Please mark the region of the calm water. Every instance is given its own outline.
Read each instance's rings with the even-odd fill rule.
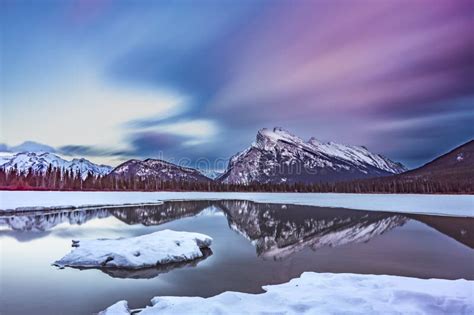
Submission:
[[[170,202],[157,206],[42,213],[27,213],[0,217],[1,275],[0,314],[95,314],[118,300],[127,299],[132,309],[148,305],[151,298],[158,295],[184,295],[209,297],[228,290],[257,293],[262,292],[261,285],[283,283],[305,271],[364,273],[410,276],[423,278],[474,279],[474,219],[402,214],[304,206],[263,204],[241,201],[192,201],[186,202]],[[133,271],[92,269],[82,270],[70,268],[58,269],[50,264],[71,250],[71,239],[138,236],[165,229],[170,229],[205,233],[214,238],[212,253],[207,252],[205,258],[192,263]]]

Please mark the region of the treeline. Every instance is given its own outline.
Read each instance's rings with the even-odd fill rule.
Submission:
[[[87,174],[87,176],[81,177],[80,171],[75,173],[67,170],[52,167],[51,165],[44,171],[35,171],[31,168],[22,172],[17,170],[16,165],[12,170],[7,170],[0,168],[0,189],[23,190],[87,190],[87,188],[97,190],[101,189],[99,185],[106,177],[96,177],[91,173]]]
[[[306,184],[302,183],[286,184],[262,184],[254,183],[247,185],[224,184],[215,181],[203,182],[171,181],[162,181],[153,177],[144,178],[134,177],[124,178],[113,176],[93,176],[90,172],[84,179],[79,172],[75,173],[57,168],[49,167],[45,172],[36,172],[31,169],[23,173],[16,170],[6,171],[0,168],[0,189],[7,190],[42,190],[87,191],[202,191],[225,192],[302,192],[343,193],[402,193],[439,194],[474,194],[474,182],[472,178],[458,179],[429,179],[425,177],[407,178],[400,176],[394,176],[335,183],[322,183]]]

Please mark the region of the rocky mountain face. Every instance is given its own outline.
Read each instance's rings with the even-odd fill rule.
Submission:
[[[132,159],[116,167],[109,175],[124,178],[137,177],[141,179],[153,178],[162,181],[172,181],[179,182],[177,181],[196,182],[208,182],[212,180],[195,169],[184,167],[158,159],[147,159],[142,161],[140,160]]]
[[[16,168],[17,172],[26,173],[31,169],[35,172],[44,174],[47,170],[49,166],[58,169],[71,172],[75,174],[79,173],[83,180],[90,174],[97,176],[103,176],[108,174],[112,169],[112,167],[105,165],[101,165],[95,164],[86,159],[82,158],[78,159],[66,160],[55,154],[46,152],[24,152],[20,153],[0,156],[0,168],[10,172]]]
[[[274,130],[262,129],[257,133],[256,141],[247,149],[233,156],[230,160],[226,172],[217,179],[224,183],[233,184],[268,183],[276,184],[281,183],[306,183],[338,181],[398,174],[407,170],[402,164],[394,162],[384,156],[370,152],[366,147],[344,145],[331,142],[323,143],[314,138],[305,141],[281,128],[274,128]]]

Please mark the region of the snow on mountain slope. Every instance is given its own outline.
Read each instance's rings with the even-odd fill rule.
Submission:
[[[329,181],[344,180],[396,174],[406,171],[404,166],[380,155],[372,153],[364,147],[343,145],[331,142],[323,143],[313,137],[307,142],[281,128],[275,128],[271,130],[264,128],[257,133],[256,141],[250,147],[235,155],[231,158],[226,172],[218,179],[222,182],[232,184],[248,184],[253,182],[264,183],[288,183],[303,182],[307,183]]]
[[[115,176],[124,177],[137,176],[143,178],[151,177],[158,178],[162,181],[179,181],[184,180],[190,182],[207,182],[212,180],[194,169],[177,165],[172,163],[157,159],[147,159],[143,161],[132,159],[116,167],[110,174]]]
[[[385,171],[396,174],[403,172],[408,170],[401,164],[394,162],[378,154],[374,154],[368,151],[368,149],[362,146],[353,146],[338,144],[333,142],[323,143],[312,137],[308,142],[312,145],[320,152],[329,156],[333,156],[344,160],[358,163],[371,165]]]
[[[0,167],[7,163],[12,159],[13,155],[12,153],[1,152],[0,155]]]
[[[79,159],[73,159],[69,161],[62,158],[55,154],[46,152],[23,152],[12,155],[8,155],[0,157],[0,167],[7,171],[12,171],[15,167],[19,172],[26,173],[30,168],[37,172],[45,173],[50,165],[55,168],[61,169],[65,171],[73,172],[75,174],[80,173],[83,179],[87,178],[89,172],[96,176],[101,176],[106,175],[111,172],[112,167],[104,165],[97,165],[83,158]]]
[[[112,169],[112,167],[111,166],[103,165],[98,165],[93,163],[86,159],[82,158],[78,159],[74,159],[69,162],[70,163],[68,169],[69,169],[75,172],[79,171],[82,175],[83,178],[87,177],[88,172],[92,172],[92,174],[97,175],[101,175],[101,176],[109,174]]]
[[[197,170],[204,175],[209,178],[214,180],[215,179],[221,176],[226,171],[222,170],[218,170],[203,168],[198,168]]]

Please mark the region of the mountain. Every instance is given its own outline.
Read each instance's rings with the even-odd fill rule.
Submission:
[[[275,128],[271,130],[265,128],[258,131],[256,141],[247,149],[231,157],[226,172],[217,179],[221,182],[231,184],[269,183],[275,184],[282,183],[303,183],[330,182],[355,179],[398,174],[407,170],[402,164],[396,163],[381,155],[372,153],[365,147],[344,145],[332,142],[324,143],[312,138],[307,142],[281,128]]]
[[[344,183],[337,183],[334,190],[347,192],[384,193],[451,193],[474,194],[474,141],[472,140],[418,168],[394,176],[365,179]]]
[[[157,159],[147,159],[142,161],[140,160],[132,159],[117,166],[109,175],[122,178],[138,177],[142,179],[150,178],[157,179],[164,182],[169,181],[184,181],[192,183],[193,182],[210,182],[212,180],[196,170],[191,168],[179,166],[175,164]]]
[[[198,168],[197,170],[204,175],[209,178],[214,180],[218,178],[223,175],[224,171],[214,170],[215,169],[202,168]]]
[[[470,178],[474,178],[474,139],[439,157],[428,163],[416,169],[403,173],[398,177],[401,178],[410,179],[408,178],[418,179],[422,178],[427,180],[431,179],[442,180],[458,180]]]
[[[73,159],[69,161],[62,158],[55,154],[46,152],[24,152],[11,155],[4,155],[0,157],[0,168],[10,172],[16,167],[17,170],[22,173],[27,173],[30,168],[35,172],[44,174],[50,165],[55,168],[66,170],[75,174],[80,173],[83,180],[88,177],[89,172],[96,176],[101,175],[101,176],[106,175],[111,171],[112,167],[104,165],[97,165],[83,158],[77,159]]]

